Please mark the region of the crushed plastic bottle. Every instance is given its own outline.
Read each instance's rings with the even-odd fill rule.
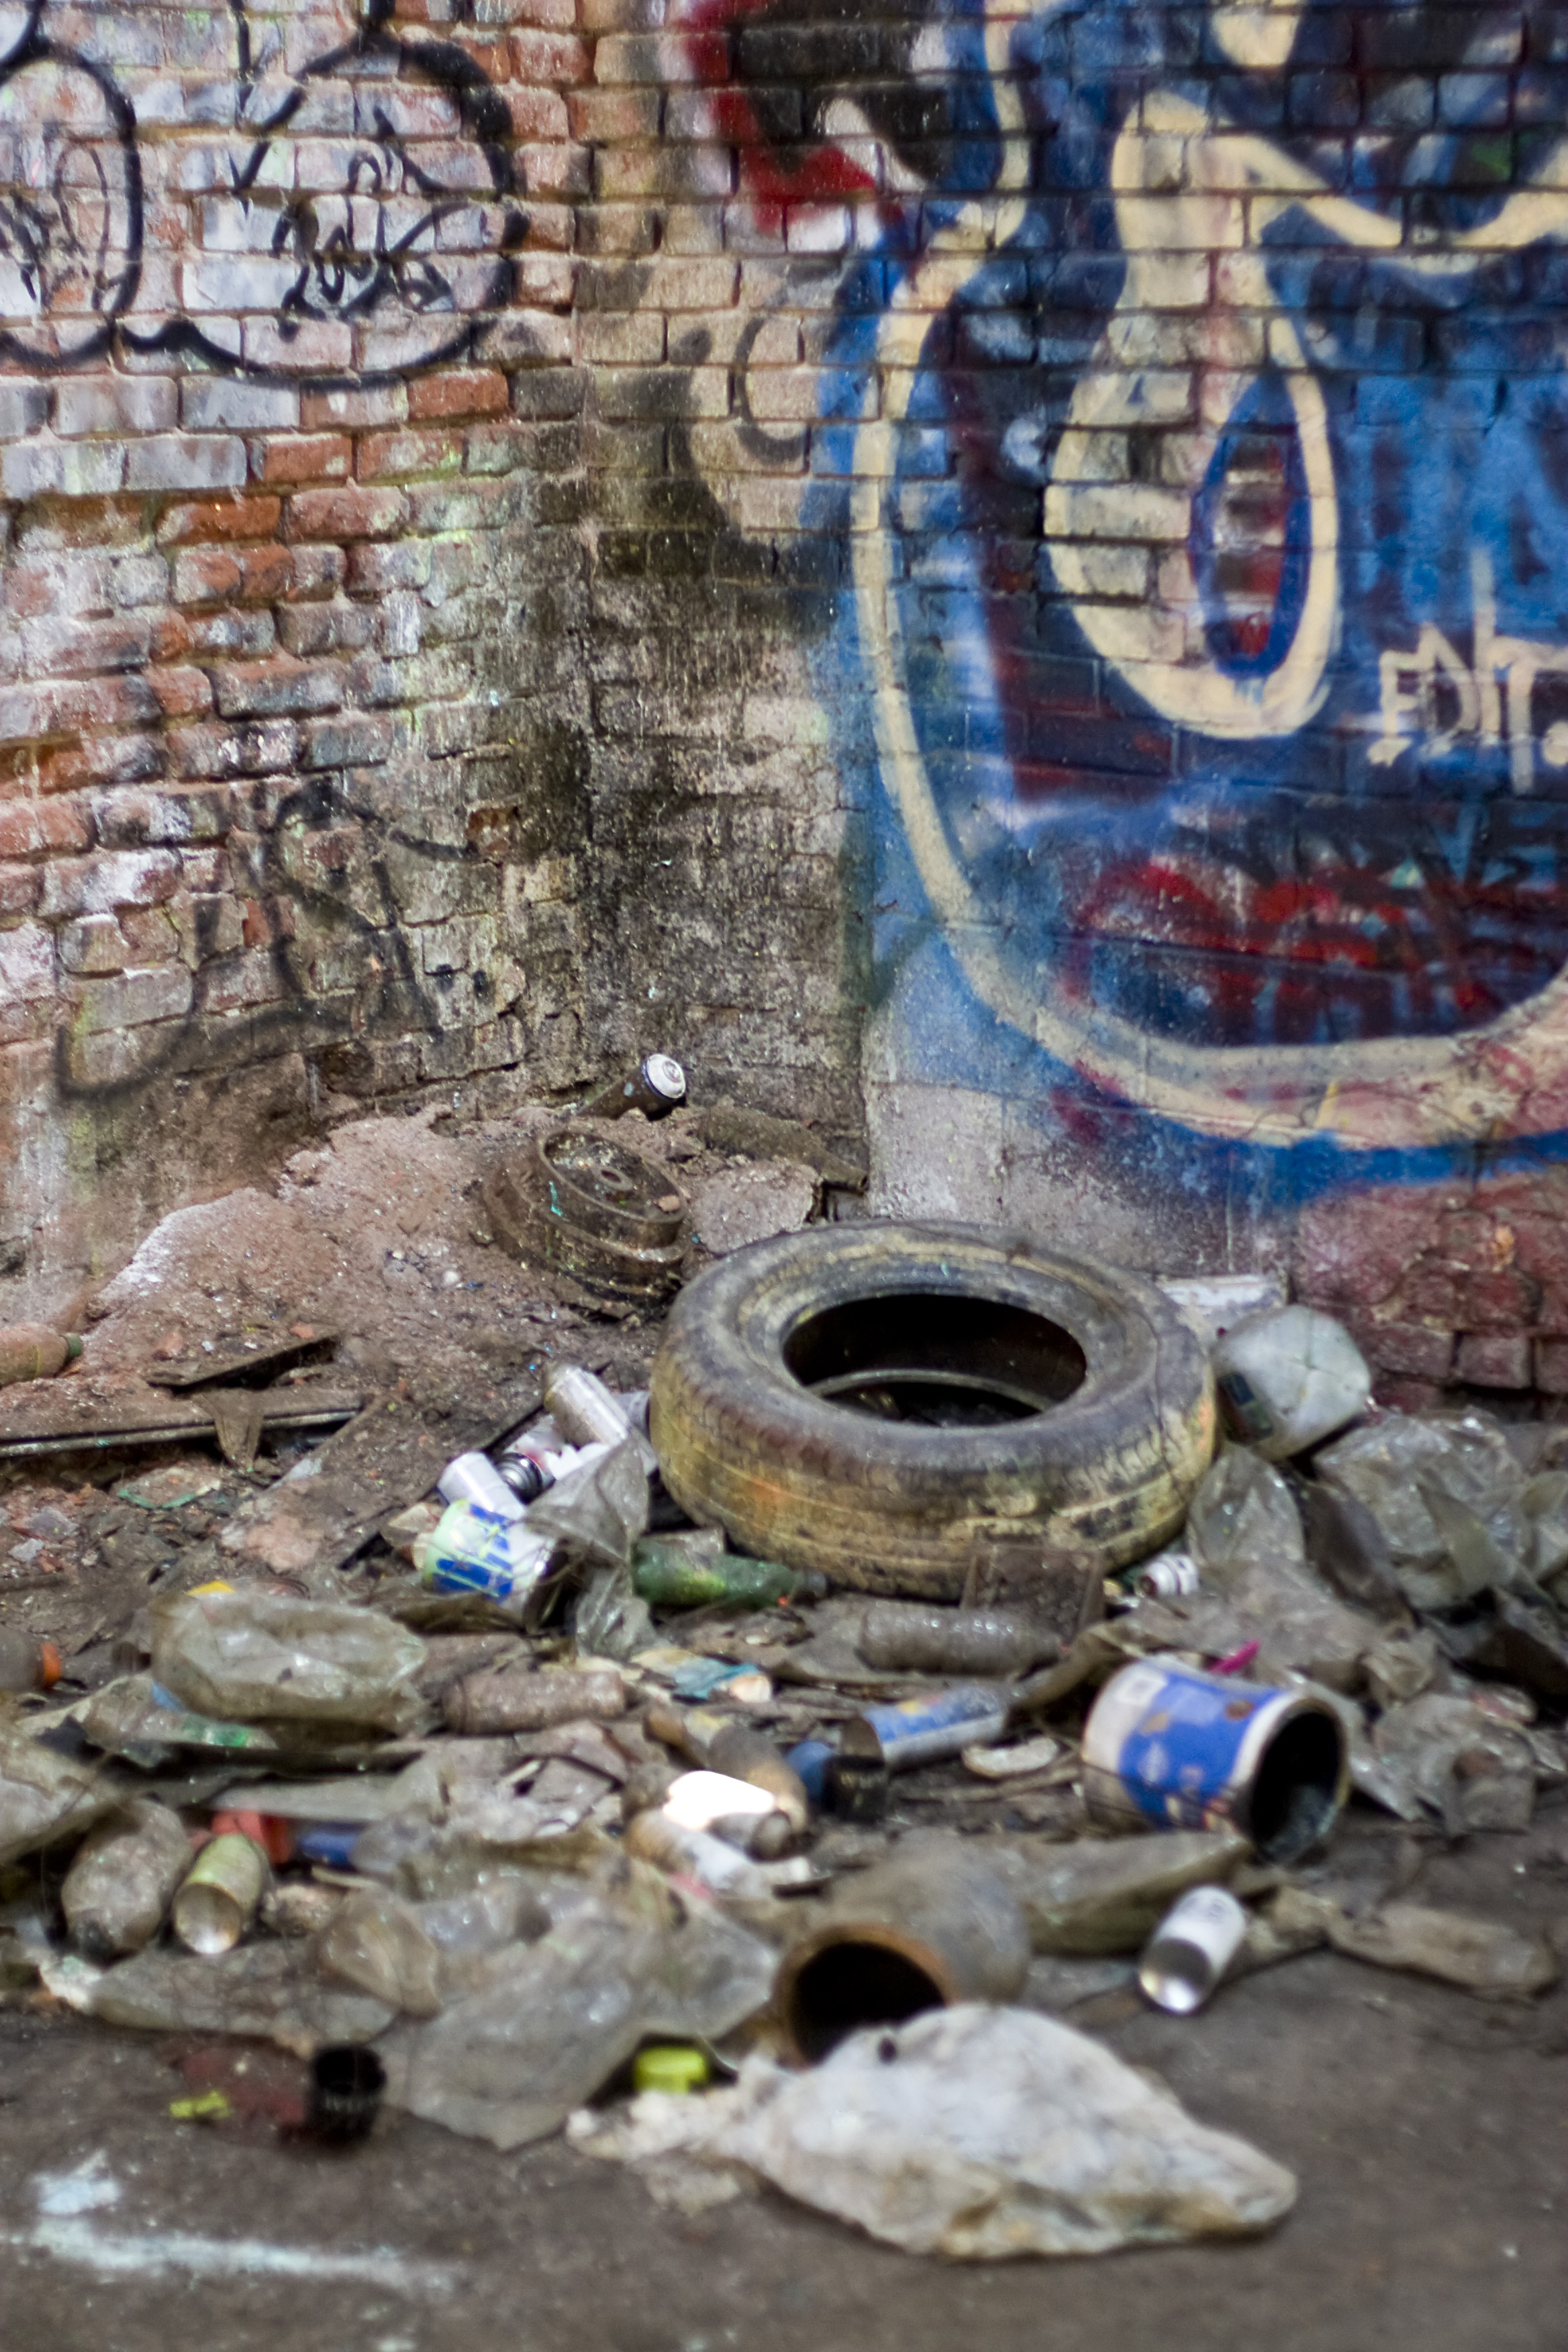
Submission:
[[[95,1769],[35,1741],[15,1724],[0,1721],[0,1865],[72,1836],[79,1837],[119,1804],[120,1797]]]
[[[72,1945],[89,1959],[101,1965],[141,1949],[157,1935],[174,1895],[191,1864],[190,1841],[178,1815],[162,1803],[147,1799],[131,1801],[122,1811],[90,1832],[79,1849],[60,1891],[62,1906]]]
[[[1562,1959],[1548,1935],[1523,1931],[1503,1923],[1456,1912],[1400,1902],[1387,1902],[1352,1917],[1330,1898],[1297,1889],[1289,1890],[1292,1912],[1304,1926],[1314,1925],[1337,1952],[1377,1966],[1429,1976],[1484,1997],[1526,1999],[1556,1982],[1562,1971]]]
[[[0,1328],[0,1387],[54,1376],[83,1353],[83,1340],[75,1334],[61,1334],[44,1325],[22,1324]]]
[[[1223,1413],[1233,1436],[1271,1462],[1298,1454],[1342,1428],[1365,1410],[1373,1390],[1370,1368],[1349,1333],[1331,1317],[1298,1304],[1251,1316],[1225,1333],[1214,1349],[1212,1360]]]
[[[243,1721],[286,1720],[405,1732],[425,1718],[426,1706],[414,1685],[425,1658],[421,1640],[377,1611],[276,1595],[249,1587],[226,1591],[195,1591],[153,1603],[153,1676],[189,1706],[208,1716]]]
[[[350,1891],[316,1942],[315,1956],[322,1974],[353,1987],[405,2015],[422,2018],[437,2015],[441,2008],[440,1953],[414,1907],[387,1889],[359,1889]]]
[[[608,1720],[625,1714],[627,1703],[626,1685],[619,1674],[610,1669],[522,1668],[471,1675],[449,1686],[443,1696],[443,1711],[448,1728],[469,1736],[537,1730],[576,1720]]]
[[[1409,1605],[1422,1612],[1458,1608],[1491,1582],[1510,1576],[1533,1550],[1533,1531],[1525,1508],[1525,1480],[1499,1424],[1484,1412],[1472,1409],[1461,1414],[1389,1415],[1345,1435],[1316,1457],[1315,1475],[1333,1493],[1352,1496],[1372,1514],[1386,1544],[1392,1570]]]
[[[1292,1493],[1280,1474],[1250,1450],[1230,1446],[1222,1452],[1198,1486],[1189,1511],[1186,1540],[1205,1581],[1221,1593],[1231,1590],[1251,1568],[1303,1570],[1307,1559],[1300,1519]]]
[[[255,1918],[271,1880],[267,1853],[252,1837],[235,1832],[214,1836],[195,1857],[173,1901],[173,1925],[176,1937],[191,1952],[210,1958],[229,1951],[242,1940]]]
[[[1195,1886],[1226,1884],[1250,1853],[1248,1841],[1237,1832],[1175,1832],[1058,1844],[1030,1839],[1000,1840],[996,1865],[1024,1909],[1034,1950],[1044,1953],[1100,1955],[1139,1950],[1175,1899]]]
[[[547,1412],[563,1437],[573,1444],[618,1446],[633,1433],[630,1414],[597,1376],[579,1366],[563,1363],[553,1367],[546,1381],[542,1398]]]
[[[599,1569],[588,1579],[579,1597],[572,1618],[574,1638],[579,1654],[626,1663],[658,1639],[648,1608],[637,1592],[629,1571],[623,1567]]]
[[[278,1742],[270,1733],[256,1726],[222,1721],[186,1709],[148,1673],[116,1678],[70,1710],[86,1740],[146,1769],[157,1769],[183,1748],[211,1749],[263,1758],[278,1753]]]
[[[1053,1631],[1021,1612],[939,1607],[913,1602],[882,1601],[867,1607],[855,1643],[862,1658],[878,1670],[952,1675],[1009,1676],[1058,1658],[1061,1644]]]
[[[1372,1733],[1373,1746],[1381,1769],[1405,1801],[1394,1808],[1414,1818],[1422,1806],[1443,1821],[1452,1833],[1479,1829],[1521,1831],[1529,1825],[1533,1809],[1537,1773],[1535,1753],[1525,1731],[1500,1720],[1463,1696],[1429,1690],[1385,1710]]]

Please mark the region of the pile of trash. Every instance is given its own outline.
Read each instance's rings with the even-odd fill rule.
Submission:
[[[1291,2175],[1183,2108],[1050,2009],[1040,1981],[1137,1983],[1148,2002],[1187,2016],[1240,1975],[1322,1948],[1496,1997],[1528,1998],[1557,1979],[1561,1956],[1540,1936],[1402,1899],[1350,1904],[1335,1885],[1331,1843],[1347,1801],[1378,1809],[1430,1840],[1525,1827],[1539,1796],[1568,1780],[1568,1477],[1551,1430],[1505,1428],[1481,1412],[1380,1412],[1353,1343],[1325,1318],[1289,1307],[1252,1316],[1211,1351],[1227,1436],[1194,1489],[1180,1538],[1110,1574],[1058,1556],[971,1577],[959,1602],[845,1591],[808,1566],[751,1556],[666,1491],[645,1391],[617,1389],[558,1356],[527,1410],[503,1391],[443,1464],[382,1391],[337,1438],[296,1437],[284,1476],[268,1479],[243,1403],[211,1427],[248,1483],[119,1624],[72,1653],[10,1628],[0,1648],[0,1998],[148,2031],[264,2038],[312,2063],[319,2128],[345,2140],[370,2128],[380,2102],[508,2149],[564,2129],[582,2150],[633,2164],[656,2197],[690,2211],[765,2182],[906,2250],[983,2260],[1262,2230],[1291,2206]],[[14,1339],[17,1378],[59,1371],[37,1333]],[[185,1465],[163,1499],[184,1509],[214,1496]],[[633,1181],[629,1151],[593,1161]]]

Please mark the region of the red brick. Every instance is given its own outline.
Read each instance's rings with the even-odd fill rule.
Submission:
[[[1457,1183],[1444,1186],[1393,1187],[1331,1196],[1310,1204],[1301,1213],[1293,1265],[1293,1293],[1311,1303],[1331,1306],[1337,1302],[1370,1307],[1393,1295],[1403,1275],[1431,1245],[1438,1219],[1445,1211],[1465,1206],[1468,1197],[1466,1188]]]
[[[1568,1395],[1568,1339],[1539,1339],[1534,1343],[1534,1385],[1545,1393],[1555,1395]]]
[[[94,835],[86,812],[81,803],[64,798],[0,801],[0,857],[14,858],[46,853],[80,854],[91,846]]]
[[[1460,1283],[1460,1307],[1453,1319],[1458,1328],[1473,1332],[1516,1330],[1535,1325],[1539,1302],[1539,1287],[1517,1272],[1466,1276]]]
[[[1483,1211],[1473,1209],[1446,1213],[1440,1220],[1434,1244],[1435,1254],[1456,1267],[1489,1274],[1509,1265],[1514,1247],[1507,1231],[1500,1232],[1497,1221]]]
[[[391,478],[425,478],[458,472],[462,463],[462,437],[458,432],[401,430],[363,436],[357,447],[357,472],[360,481],[385,480]]]
[[[295,493],[289,499],[289,529],[292,539],[338,541],[394,536],[407,521],[407,502],[399,492],[388,488],[370,489],[352,486]]]
[[[563,141],[568,131],[567,111],[561,97],[552,90],[511,88],[500,93],[510,118],[513,138],[524,142]]]
[[[273,436],[261,446],[260,457],[260,478],[265,482],[283,485],[346,479],[352,467],[353,443],[346,434],[324,433],[300,436]]]
[[[268,603],[286,593],[291,583],[294,559],[292,550],[276,541],[229,548],[199,547],[179,556],[174,563],[174,595],[178,604]]]
[[[1421,1324],[1394,1322],[1358,1328],[1357,1337],[1377,1372],[1441,1381],[1449,1376],[1454,1347],[1453,1333]]]
[[[281,501],[277,496],[256,496],[177,503],[167,509],[159,523],[156,535],[160,545],[185,544],[199,541],[268,539],[276,537],[281,514]]]
[[[1555,1216],[1519,1213],[1507,1222],[1506,1229],[1513,1234],[1515,1265],[1520,1272],[1545,1283],[1568,1284],[1568,1222]]]
[[[0,863],[0,915],[12,916],[31,913],[37,906],[41,894],[42,877],[41,868],[26,864]]]
[[[183,718],[205,715],[212,707],[212,688],[206,673],[195,667],[165,667],[151,668],[147,675],[163,713],[166,718]]]
[[[1386,1380],[1379,1378],[1374,1390],[1374,1401],[1387,1410],[1408,1413],[1425,1412],[1436,1409],[1451,1400],[1445,1389],[1437,1383],[1390,1375]]]
[[[1527,1333],[1468,1333],[1459,1339],[1456,1360],[1456,1378],[1466,1384],[1506,1390],[1528,1389],[1531,1380],[1531,1346]]]
[[[507,414],[510,404],[508,379],[501,372],[491,368],[453,369],[414,379],[408,386],[409,416],[418,420],[476,417]]]
[[[512,79],[524,84],[564,85],[586,83],[593,79],[592,58],[587,46],[577,37],[536,30],[516,33],[511,37]]]

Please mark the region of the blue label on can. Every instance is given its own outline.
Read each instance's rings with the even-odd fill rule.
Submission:
[[[1179,1670],[1148,1667],[1139,1670],[1149,1676],[1152,1688],[1112,1766],[1138,1809],[1158,1825],[1204,1826],[1213,1812],[1226,1812],[1237,1781],[1241,1749],[1256,1717],[1279,1700],[1279,1691],[1247,1685],[1219,1683]]]
[[[784,1759],[800,1780],[810,1802],[819,1809],[825,1802],[827,1767],[836,1751],[828,1742],[818,1739],[805,1739],[788,1751]]]
[[[864,1709],[858,1720],[871,1729],[889,1765],[936,1760],[1001,1729],[1006,1718],[1006,1705],[993,1687],[960,1686],[931,1697],[921,1697]]]

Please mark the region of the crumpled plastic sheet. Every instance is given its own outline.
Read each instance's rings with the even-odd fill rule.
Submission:
[[[979,2261],[1026,2255],[1100,2253],[1135,2244],[1257,2233],[1277,2222],[1295,2202],[1294,2176],[1240,2139],[1194,2122],[1170,2094],[1074,2029],[1023,2010],[965,2004],[852,2035],[816,2069],[793,2075],[760,2058],[748,2061],[734,2089],[681,2102],[640,2098],[619,2116],[574,2117],[569,2135],[586,2152],[638,2162],[650,2184],[676,2184],[669,2200],[692,2210],[700,2202],[700,2167],[716,2168],[720,2195],[749,2173],[904,2252]]]

